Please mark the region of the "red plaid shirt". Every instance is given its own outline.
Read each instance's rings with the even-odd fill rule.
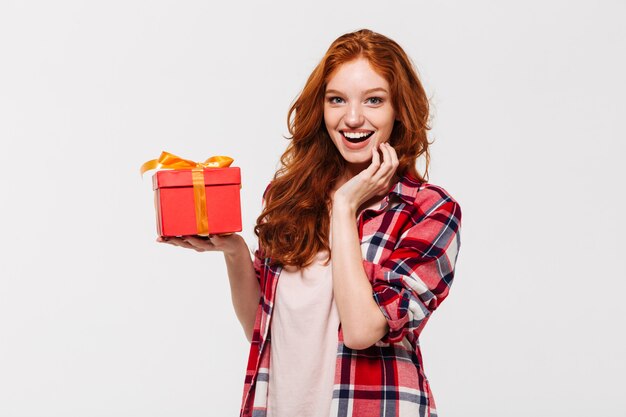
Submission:
[[[461,212],[459,204],[440,186],[419,182],[406,175],[392,189],[377,210],[364,210],[357,219],[364,268],[373,288],[373,296],[387,320],[390,330],[382,339],[364,350],[354,350],[344,346],[342,330],[339,325],[333,396],[329,417],[376,416],[437,416],[435,402],[424,372],[418,337],[431,314],[447,296],[454,276],[454,268],[460,245]],[[261,417],[266,415],[267,400],[270,366],[270,327],[277,285],[281,270],[281,266],[271,266],[269,260],[259,258],[261,252],[257,249],[254,263],[262,294],[257,312],[249,356],[240,416],[245,417]]]

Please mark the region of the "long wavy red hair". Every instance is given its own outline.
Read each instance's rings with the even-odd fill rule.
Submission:
[[[430,158],[427,131],[431,129],[429,125],[429,101],[412,63],[402,48],[393,40],[367,29],[363,29],[342,35],[332,43],[325,55],[309,77],[302,91],[292,105],[288,113],[290,143],[280,159],[281,165],[265,195],[265,206],[257,221],[255,229],[263,255],[272,259],[273,264],[290,265],[301,267],[309,265],[319,251],[329,251],[330,199],[329,194],[336,182],[345,172],[345,162],[329,136],[324,124],[324,96],[327,83],[339,66],[360,57],[366,58],[374,70],[388,81],[392,103],[397,119],[388,142],[396,149],[399,161],[397,175],[409,175],[422,182],[427,180]],[[423,177],[416,171],[416,161],[422,154],[425,158],[425,168]]]

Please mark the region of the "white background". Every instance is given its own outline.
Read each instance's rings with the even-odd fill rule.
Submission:
[[[626,416],[625,356],[624,187],[626,64],[624,60],[626,4],[621,1],[526,1],[522,2],[456,1],[234,2],[217,6],[205,1],[2,1],[0,8],[0,229],[3,235],[0,264],[0,416],[229,416],[238,414],[249,347],[233,311],[222,256],[156,244],[150,177],[139,178],[139,165],[166,150],[197,161],[217,153],[233,156],[243,172],[242,202],[245,239],[254,247],[252,227],[260,210],[260,197],[287,143],[286,110],[334,38],[365,26],[397,40],[413,59],[433,104],[431,182],[444,187],[461,204],[463,215],[462,243],[452,293],[432,318],[422,338],[425,367],[442,417],[483,416]]]

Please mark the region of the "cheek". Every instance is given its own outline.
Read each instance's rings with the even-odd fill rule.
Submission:
[[[377,128],[379,129],[381,136],[379,136],[379,141],[388,141],[390,138],[393,131],[395,119],[386,117],[380,117],[376,122],[378,123]]]
[[[327,127],[327,128],[331,129],[336,128],[337,124],[338,124],[341,117],[341,116],[340,112],[335,109],[329,108],[325,108],[324,111],[324,121]]]
[[[386,114],[377,114],[374,118],[370,119],[371,121],[378,129],[386,131],[390,131],[393,127],[395,119],[394,119],[392,115]]]
[[[385,128],[386,131],[387,129],[390,133],[392,131],[395,123],[395,115],[392,113],[388,113],[382,122],[384,124]]]
[[[324,123],[328,130],[332,129],[332,118],[329,114],[325,112],[324,115]]]

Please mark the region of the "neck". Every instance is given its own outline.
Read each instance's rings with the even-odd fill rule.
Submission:
[[[360,164],[348,164],[346,165],[343,173],[336,183],[334,189],[337,189],[364,170],[369,166],[371,162],[370,161]]]

